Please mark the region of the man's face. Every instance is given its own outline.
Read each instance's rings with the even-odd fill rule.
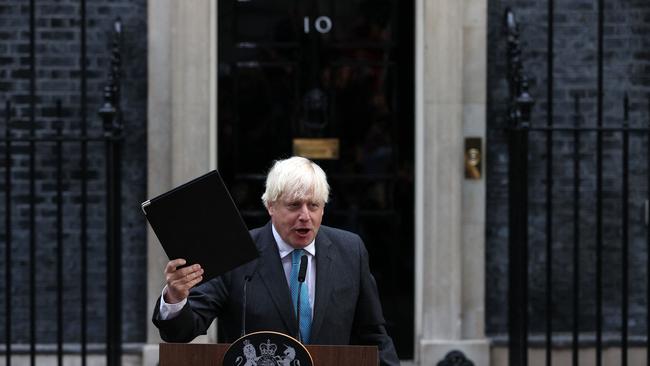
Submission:
[[[281,196],[278,200],[270,204],[268,210],[273,224],[276,229],[284,241],[296,249],[300,249],[305,247],[313,241],[320,227],[324,210],[324,203],[317,200],[310,196],[303,199],[294,199],[296,200],[285,199]]]

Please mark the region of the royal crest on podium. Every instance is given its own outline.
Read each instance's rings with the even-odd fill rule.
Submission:
[[[314,364],[311,356],[305,346],[292,337],[281,333],[269,331],[262,331],[248,334],[242,337],[230,345],[223,358],[223,365],[244,366],[310,366]]]

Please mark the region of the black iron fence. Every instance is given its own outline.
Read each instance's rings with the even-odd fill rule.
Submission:
[[[528,83],[523,70],[518,28],[513,11],[507,10],[505,20],[508,37],[508,75],[510,90],[509,129],[509,361],[511,366],[528,364],[529,351],[533,345],[545,347],[545,365],[551,365],[553,351],[559,347],[570,347],[573,366],[581,363],[581,349],[588,348],[595,352],[595,365],[602,365],[604,348],[611,346],[620,348],[620,365],[628,365],[630,346],[645,347],[650,365],[650,349],[647,344],[650,289],[650,231],[648,227],[648,192],[650,188],[650,121],[633,120],[630,116],[632,107],[627,94],[622,95],[619,117],[611,113],[613,106],[604,104],[603,71],[603,1],[599,1],[598,13],[597,88],[595,92],[595,118],[589,118],[583,110],[581,93],[573,95],[573,111],[567,123],[554,123],[553,104],[553,1],[549,1],[549,19],[547,119],[545,125],[532,125],[531,110],[534,102],[528,92]],[[531,294],[532,279],[543,282],[541,294]],[[635,109],[650,108],[650,97],[647,105],[637,103]],[[632,304],[635,312],[634,322],[631,315]],[[638,327],[639,318],[646,322]]]
[[[30,3],[29,82],[27,98],[18,103],[6,101],[4,111],[3,135],[0,140],[3,162],[1,168],[4,178],[2,197],[4,205],[4,233],[0,233],[4,272],[4,290],[1,297],[4,303],[4,350],[5,365],[10,366],[17,355],[29,355],[30,364],[35,365],[40,354],[56,355],[57,365],[62,365],[66,354],[80,355],[82,365],[87,364],[88,353],[105,353],[107,365],[121,365],[121,227],[121,178],[122,118],[120,110],[120,56],[121,22],[116,20],[112,34],[112,54],[110,78],[104,91],[104,102],[99,112],[103,125],[103,132],[91,132],[87,127],[91,119],[98,118],[94,113],[88,116],[86,24],[85,0],[80,5],[80,43],[79,104],[65,105],[60,100],[53,105],[43,105],[37,92],[35,25],[34,3]],[[105,319],[105,335],[88,334],[90,313],[94,319]],[[104,281],[94,282],[95,265],[103,265]],[[91,298],[89,287],[106,289],[106,294],[100,298]],[[56,314],[53,321],[43,314],[53,308]]]

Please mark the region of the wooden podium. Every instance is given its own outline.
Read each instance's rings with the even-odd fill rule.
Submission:
[[[159,366],[176,366],[180,365],[191,366],[222,366],[221,361],[230,344],[196,344],[174,343],[161,343],[159,349]],[[378,357],[378,351],[376,346],[335,346],[307,345],[306,347],[311,355],[315,366],[327,366],[331,365],[346,366],[376,366],[379,364]]]

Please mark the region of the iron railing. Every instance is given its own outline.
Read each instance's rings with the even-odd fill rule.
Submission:
[[[121,315],[122,309],[121,286],[121,179],[122,117],[120,111],[120,62],[121,22],[116,20],[112,34],[112,54],[110,78],[104,92],[104,103],[99,111],[103,124],[103,133],[89,133],[87,72],[86,19],[86,1],[80,2],[80,40],[79,105],[64,106],[60,100],[54,106],[55,120],[45,125],[37,117],[37,110],[44,110],[46,106],[37,103],[38,97],[35,52],[35,5],[33,0],[30,2],[29,89],[27,121],[16,120],[15,103],[5,101],[4,122],[4,134],[0,141],[0,146],[4,151],[4,242],[2,246],[4,250],[4,347],[5,365],[10,366],[14,357],[20,354],[29,354],[30,364],[35,366],[38,354],[55,352],[58,365],[62,365],[64,355],[70,353],[79,354],[82,365],[86,365],[89,352],[88,319],[89,303],[88,277],[89,249],[98,244],[90,241],[88,232],[89,224],[89,183],[95,184],[104,176],[105,214],[100,216],[105,219],[106,275],[106,326],[105,347],[95,347],[94,352],[105,350],[107,365],[121,365]],[[64,273],[71,268],[64,263],[66,245],[70,244],[69,231],[71,226],[78,231],[78,273],[80,294],[78,313],[78,343],[65,339],[64,306],[68,312],[70,305],[63,302],[66,284]],[[51,305],[56,308],[56,344],[39,339],[37,303],[46,301],[38,289],[37,275],[56,278],[56,299]],[[55,273],[44,273],[37,265],[37,254],[43,243],[38,237],[38,209],[45,207],[54,211],[55,220]],[[14,298],[25,296],[28,300],[28,345],[16,344],[12,320]],[[27,175],[27,229],[13,219],[23,208],[18,201],[23,199],[22,187],[17,188],[16,176],[25,177],[16,162],[28,160]],[[53,203],[39,195],[38,185],[50,184],[37,169],[42,167],[43,161],[53,161],[55,174]],[[15,260],[13,254],[28,244],[27,266],[28,278],[27,283],[17,283],[12,274],[16,267],[24,264]],[[64,214],[64,202],[76,204],[79,211],[78,218]],[[75,130],[72,123],[65,123],[66,116],[73,111],[79,111],[79,129]],[[105,172],[90,171],[88,164],[91,159],[104,161]],[[68,156],[63,153],[72,146],[78,149],[80,155]],[[26,231],[27,243],[16,237],[17,231]],[[65,171],[77,158],[79,165],[72,171]],[[79,185],[79,192],[70,192],[69,187],[74,183]],[[28,133],[13,126],[28,124]],[[64,199],[64,195],[77,194],[72,198]],[[54,133],[50,129],[38,130],[47,126],[53,127]],[[43,156],[50,151],[54,152],[52,156]]]
[[[631,244],[634,239],[643,239],[650,254],[650,231],[648,227],[648,192],[650,188],[650,121],[633,123],[630,117],[630,102],[626,92],[623,97],[620,122],[604,119],[603,54],[603,0],[598,5],[598,24],[596,116],[594,121],[585,121],[580,94],[574,94],[572,124],[554,124],[553,95],[553,1],[549,1],[547,112],[546,124],[537,126],[530,123],[533,100],[528,93],[528,85],[523,69],[518,28],[513,11],[507,9],[505,19],[508,43],[508,76],[510,95],[508,118],[509,152],[509,300],[508,328],[510,365],[527,365],[531,339],[535,339],[530,328],[530,307],[541,308],[541,304],[531,304],[530,284],[532,239],[543,244],[544,270],[544,327],[542,344],[545,349],[546,365],[552,365],[552,354],[556,346],[566,344],[566,328],[557,326],[553,307],[559,299],[555,298],[554,275],[570,272],[571,314],[569,337],[573,365],[579,365],[581,348],[588,346],[595,348],[595,365],[602,366],[604,346],[620,346],[621,364],[627,365],[631,338],[629,329],[631,285],[630,272]],[[633,200],[630,163],[632,154],[645,154],[646,165],[635,169],[636,176],[645,175],[645,191],[636,188],[635,197],[644,196],[646,213],[644,233],[631,238],[631,227],[641,226],[629,216],[640,202]],[[604,280],[606,273],[620,276],[620,309],[603,308],[606,301]],[[571,255],[570,271],[557,268],[558,243],[571,248],[561,253]],[[593,251],[595,271],[591,274],[579,258],[588,250]],[[650,350],[647,334],[636,333],[633,344],[645,347],[650,365]],[[586,278],[593,280],[594,298],[587,301],[581,285]],[[605,267],[604,263],[614,250],[620,258],[620,268]],[[618,316],[620,311],[619,327],[605,329],[604,319]],[[543,231],[531,232],[533,217],[543,218]],[[542,195],[531,192],[533,176],[544,186]],[[646,321],[650,323],[649,313],[650,285],[646,285]],[[563,188],[569,200],[560,202],[553,195]],[[569,212],[568,219],[559,223],[557,211]],[[558,176],[558,166],[570,167],[570,173]],[[569,234],[560,234],[557,227],[570,225]],[[650,276],[650,256],[645,258],[646,276]],[[581,321],[592,310],[593,324]],[[607,173],[615,168],[617,177]],[[586,200],[593,201],[593,206],[587,207]],[[639,143],[632,146],[632,138]]]

